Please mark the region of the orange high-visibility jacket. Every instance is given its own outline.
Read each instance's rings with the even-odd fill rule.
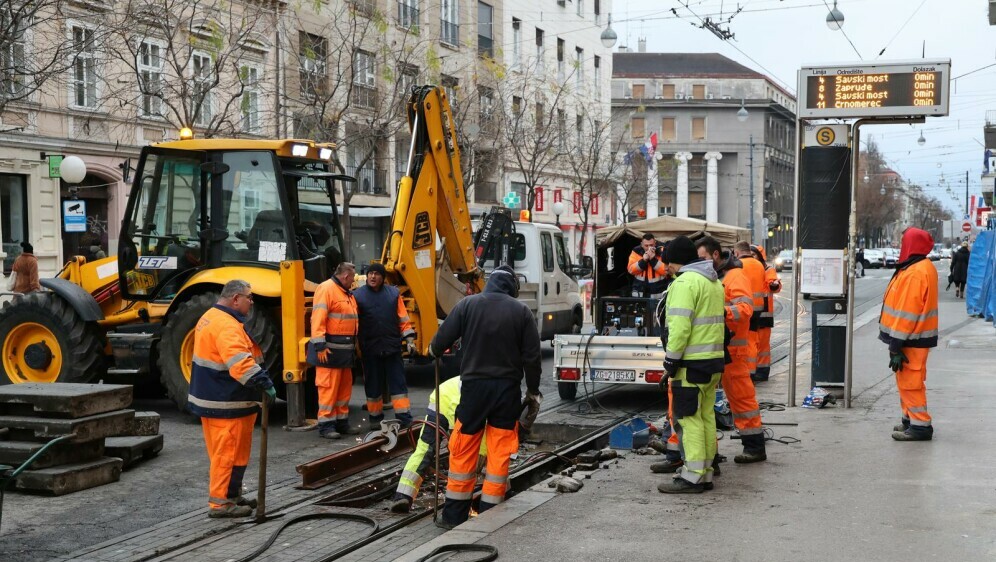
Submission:
[[[749,343],[748,334],[750,327],[750,321],[753,314],[753,302],[751,285],[742,267],[733,266],[723,271],[721,279],[724,287],[725,297],[725,311],[726,327],[734,333],[728,347],[731,355],[737,356],[749,354]]]
[[[890,345],[890,349],[895,350],[904,347],[932,348],[937,346],[938,326],[938,279],[937,272],[932,262],[926,258],[896,272],[888,285],[880,317],[880,340]]]
[[[271,387],[272,383],[261,365],[263,358],[262,351],[245,330],[243,317],[232,309],[216,304],[204,314],[196,325],[194,337],[193,361],[188,399],[188,409],[197,416],[212,418],[233,418],[246,416],[256,412],[257,403],[261,398],[261,390]]]
[[[762,314],[765,310],[765,299],[768,292],[767,282],[765,278],[765,273],[763,265],[753,257],[740,257],[739,260],[741,261],[744,272],[751,285],[754,313],[751,319],[751,330],[757,330],[760,326]]]
[[[667,275],[667,270],[663,259],[655,259],[650,262],[645,261],[642,246],[637,246],[631,253],[628,264],[628,271],[636,279],[651,285],[663,280]]]
[[[352,292],[342,287],[336,278],[332,278],[319,285],[314,295],[311,322],[311,343],[325,343],[325,335],[355,337],[358,333],[358,311],[357,304]]]

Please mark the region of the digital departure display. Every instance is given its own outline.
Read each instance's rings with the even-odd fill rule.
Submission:
[[[803,68],[800,72],[800,101],[804,104],[799,113],[801,118],[884,116],[892,117],[913,116],[935,116],[948,115],[950,61],[926,61],[912,63],[867,65],[856,65],[852,67],[817,67]]]

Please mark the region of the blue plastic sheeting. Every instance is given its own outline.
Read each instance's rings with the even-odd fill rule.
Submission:
[[[982,316],[991,322],[996,316],[996,272],[993,267],[996,262],[996,231],[980,231],[971,249],[966,286],[966,306],[968,314],[974,316]]]

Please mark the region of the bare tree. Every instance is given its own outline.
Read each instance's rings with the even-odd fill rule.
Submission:
[[[418,34],[417,18],[402,9],[396,14],[387,14],[378,10],[372,1],[313,3],[320,20],[330,23],[315,34],[297,30],[310,29],[303,20],[309,12],[300,11],[294,24],[294,31],[282,34],[293,39],[292,49],[298,54],[298,80],[288,86],[285,103],[294,110],[294,136],[337,142],[338,148],[332,160],[338,170],[356,177],[356,182],[343,182],[340,201],[344,243],[350,248],[349,212],[353,196],[359,193],[377,193],[382,187],[386,190],[391,173],[387,144],[392,140],[398,141],[399,159],[407,157],[407,103],[412,86],[423,81],[428,69],[418,64],[438,59],[428,41]]]
[[[0,113],[4,112],[10,104],[29,100],[48,83],[57,81],[73,70],[73,77],[86,83],[85,73],[88,69],[83,66],[77,67],[79,51],[96,51],[97,39],[103,31],[103,26],[98,18],[76,18],[88,22],[87,32],[78,36],[71,32],[67,34],[67,14],[64,0],[0,0]]]
[[[266,90],[262,55],[272,42],[272,30],[276,27],[277,15],[272,4],[252,1],[234,2],[223,0],[128,0],[113,16],[113,37],[109,52],[115,64],[108,65],[107,80],[109,92],[108,101],[130,111],[133,119],[148,122],[164,121],[177,130],[185,127],[195,129],[204,137],[231,136],[260,133],[262,92]]]

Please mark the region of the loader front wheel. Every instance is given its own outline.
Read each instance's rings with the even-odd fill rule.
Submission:
[[[161,382],[171,400],[182,410],[186,410],[191,373],[194,342],[194,329],[201,316],[217,302],[219,293],[210,292],[195,296],[183,303],[170,315],[163,327],[159,348],[158,361]],[[257,304],[251,311],[246,321],[246,329],[262,349],[264,356],[264,367],[273,378],[279,379],[280,369],[273,370],[278,365],[280,354],[280,342],[275,325],[264,305]]]
[[[2,354],[0,384],[23,383],[88,383],[102,378],[105,361],[100,333],[95,324],[84,321],[70,304],[53,293],[39,291],[26,294],[4,304],[0,312],[0,350]]]

